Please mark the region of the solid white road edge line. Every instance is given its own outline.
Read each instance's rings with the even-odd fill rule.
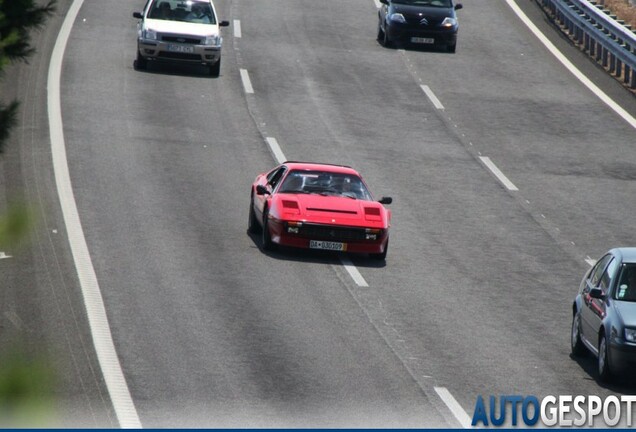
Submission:
[[[420,87],[438,110],[442,110],[446,109],[444,107],[440,101],[433,92],[428,85],[421,85]]]
[[[471,423],[472,423],[471,419],[461,406],[448,390],[444,387],[434,387],[434,389],[442,400],[447,406],[463,428],[472,428]]]
[[[267,136],[266,141],[274,157],[279,164],[281,164],[286,161],[286,159],[276,139],[272,137],[268,137]]]
[[[636,128],[636,119],[621,107],[598,87],[566,58],[531,21],[519,7],[514,0],[505,0],[508,4],[521,20],[530,30],[544,45],[569,71],[600,99],[618,114],[634,128]]]
[[[241,28],[241,24],[240,20],[236,19],[233,22],[234,33],[234,37],[236,38],[240,38],[242,37]]]
[[[344,267],[357,285],[361,287],[368,287],[369,285],[352,262],[345,256],[340,256],[340,259]]]
[[[60,91],[61,72],[64,53],[71,29],[84,0],[74,0],[65,18],[57,38],[50,61],[48,75],[48,110],[52,155],[57,189],[74,261],[82,291],[93,341],[97,356],[118,422],[122,428],[141,428],[141,424],[130,394],[114,345],[101,294],[81,225],[72,189],[66,156],[61,110]]]
[[[518,189],[499,169],[488,157],[480,157],[480,159],[486,166],[499,180],[508,190],[514,191],[518,191]]]
[[[248,94],[253,94],[254,90],[251,83],[248,72],[246,69],[240,69],[240,74],[245,91]]]

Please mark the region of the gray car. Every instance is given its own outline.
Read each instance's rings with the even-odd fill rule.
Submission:
[[[632,376],[636,366],[636,247],[610,249],[586,274],[581,283],[579,291],[572,305],[573,318],[571,332],[571,346],[573,355],[578,356],[591,352],[597,357],[599,378],[603,381],[608,381],[613,377],[630,371]]]

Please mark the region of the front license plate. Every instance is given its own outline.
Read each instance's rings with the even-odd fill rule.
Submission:
[[[312,249],[317,249],[337,251],[346,251],[346,243],[337,242],[323,241],[310,240],[310,245],[308,246]]]
[[[188,53],[192,53],[194,52],[194,48],[190,46],[177,45],[173,44],[169,44],[168,46],[168,50],[172,52]]]
[[[427,38],[415,37],[411,37],[411,41],[412,43],[429,44],[434,44],[434,38]]]

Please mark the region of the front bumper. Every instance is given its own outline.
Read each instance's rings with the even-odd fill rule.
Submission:
[[[394,23],[387,25],[386,31],[388,39],[392,42],[408,45],[417,46],[451,46],[456,44],[457,38],[458,28],[447,29],[427,29],[425,30],[414,28],[404,25]],[[413,42],[413,38],[418,38],[421,40],[426,40],[433,39],[432,43]]]
[[[327,242],[336,242],[345,244],[343,252],[352,253],[359,253],[376,254],[383,253],[387,246],[388,238],[388,230],[384,229],[376,235],[376,239],[366,239],[366,229],[358,227],[333,226],[314,224],[305,224],[305,229],[309,225],[311,229],[294,233],[288,232],[288,227],[286,223],[270,218],[269,225],[272,241],[278,245],[297,248],[310,249],[310,242],[313,240]]]
[[[141,56],[148,60],[212,65],[217,63],[221,57],[221,46],[211,45],[212,46],[173,43],[156,40],[138,39],[138,49]]]
[[[636,344],[629,343],[622,339],[616,338],[610,342],[610,351],[609,355],[610,359],[611,370],[618,374],[627,373],[627,372],[632,373],[636,368]]]

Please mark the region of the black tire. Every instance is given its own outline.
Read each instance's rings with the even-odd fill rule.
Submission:
[[[456,46],[457,48],[456,42],[455,44],[449,45],[447,47],[447,51],[450,53],[455,53],[456,51]]]
[[[251,233],[256,233],[260,232],[261,228],[261,227],[256,216],[254,209],[254,204],[253,195],[250,200],[250,204],[248,222],[248,232]]]
[[[609,347],[606,338],[604,334],[602,334],[599,341],[598,364],[598,369],[599,377],[601,381],[607,383],[611,381],[612,377],[609,360]]]
[[[385,48],[389,48],[392,46],[392,42],[390,40],[386,31],[386,30],[383,31],[379,22],[378,27],[378,39],[381,45],[385,47]]]
[[[263,250],[269,251],[273,250],[275,246],[271,239],[271,235],[268,224],[268,211],[266,208],[263,212],[262,235],[262,246]]]
[[[377,37],[377,41],[382,44],[383,44],[384,36],[384,32],[383,32],[379,21],[378,24],[378,28]]]
[[[370,257],[375,260],[381,261],[385,261],[386,259],[387,254],[389,247],[389,243],[387,239],[387,242],[383,252],[382,253],[374,254],[370,254]]]
[[[577,311],[573,315],[572,325],[571,332],[571,351],[572,355],[578,357],[582,356],[586,354],[587,350],[583,343],[581,339],[580,326],[580,315]]]
[[[141,55],[139,51],[137,51],[137,56],[135,62],[135,68],[138,70],[146,70],[147,68],[147,60],[142,56]]]
[[[221,62],[221,58],[219,58],[219,60],[215,63],[210,66],[210,76],[215,77],[219,77],[220,75]]]

